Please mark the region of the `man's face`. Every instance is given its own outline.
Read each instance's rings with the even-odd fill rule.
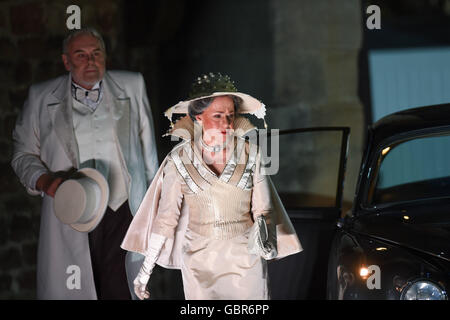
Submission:
[[[99,81],[103,78],[105,71],[105,53],[100,44],[99,40],[89,34],[80,34],[70,41],[67,47],[67,53],[63,54],[62,57],[65,68],[72,73],[72,80],[85,89],[90,89]]]

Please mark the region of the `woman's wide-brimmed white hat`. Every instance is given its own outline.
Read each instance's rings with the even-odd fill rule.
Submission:
[[[103,217],[106,210],[109,199],[109,187],[107,182],[103,175],[97,170],[90,168],[84,168],[79,170],[69,179],[63,182],[58,188],[55,194],[54,201],[54,211],[56,216],[62,223],[70,225],[75,230],[81,232],[89,232],[95,229]]]
[[[239,108],[239,113],[244,114],[252,114],[260,119],[264,119],[266,112],[265,105],[257,99],[247,94],[239,92],[237,90],[229,76],[218,73],[211,73],[200,76],[196,79],[192,85],[188,100],[178,102],[178,103],[165,111],[165,116],[172,122],[173,114],[187,114],[190,102],[197,100],[226,95],[231,95],[239,97],[242,101],[242,102]]]

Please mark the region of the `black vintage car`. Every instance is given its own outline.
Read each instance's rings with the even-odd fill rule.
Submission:
[[[450,104],[445,104],[411,109],[389,115],[376,122],[369,129],[353,206],[350,212],[338,222],[338,228],[332,244],[328,265],[327,299],[382,299],[405,300],[448,300],[447,292],[450,288]]]

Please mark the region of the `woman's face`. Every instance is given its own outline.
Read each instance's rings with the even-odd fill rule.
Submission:
[[[214,99],[202,114],[196,116],[197,121],[201,122],[203,127],[203,135],[206,142],[214,142],[220,143],[225,141],[228,135],[232,134],[234,129],[233,125],[235,116],[235,109],[233,100],[227,96],[219,96]]]

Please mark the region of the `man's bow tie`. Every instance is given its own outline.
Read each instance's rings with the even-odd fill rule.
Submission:
[[[76,86],[75,95],[76,99],[81,102],[86,98],[92,101],[93,102],[97,102],[99,98],[100,92],[100,90],[98,89],[91,90],[87,90],[77,87]]]

